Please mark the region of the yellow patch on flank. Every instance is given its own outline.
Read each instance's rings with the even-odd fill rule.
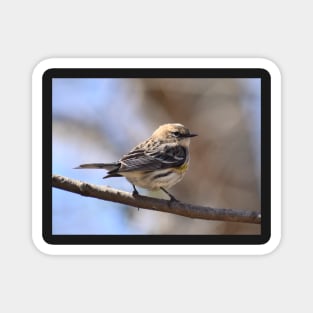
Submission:
[[[177,167],[176,166],[175,171],[179,173],[185,172],[188,168],[188,163],[186,163],[180,166],[181,167]]]

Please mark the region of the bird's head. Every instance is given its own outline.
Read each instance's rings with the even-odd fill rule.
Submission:
[[[170,123],[168,124],[164,124],[160,126],[159,127],[153,134],[152,137],[156,138],[165,142],[174,143],[178,143],[184,146],[188,146],[190,142],[190,138],[198,135],[190,133],[189,129],[182,125],[183,124],[174,123]]]

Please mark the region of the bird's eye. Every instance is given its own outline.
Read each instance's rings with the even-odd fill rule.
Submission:
[[[173,135],[176,137],[179,137],[180,136],[180,132],[176,131],[174,133],[173,131]]]

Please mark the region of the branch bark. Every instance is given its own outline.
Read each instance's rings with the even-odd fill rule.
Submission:
[[[260,224],[261,222],[261,212],[238,209],[220,209],[183,203],[179,201],[173,201],[148,197],[134,194],[122,191],[105,186],[100,186],[83,182],[81,181],[58,175],[52,175],[52,186],[56,188],[86,196],[128,205],[135,207],[180,215],[185,217],[219,221],[225,221]]]

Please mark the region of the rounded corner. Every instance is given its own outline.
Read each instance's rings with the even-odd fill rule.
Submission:
[[[268,75],[271,77],[273,75],[277,76],[280,80],[281,78],[281,72],[280,68],[276,62],[268,58],[259,58],[260,64],[262,66],[262,70],[263,70],[268,73]]]
[[[34,80],[37,77],[42,77],[46,75],[47,72],[48,74],[50,70],[56,66],[54,65],[56,60],[55,58],[46,58],[48,59],[44,59],[35,64],[32,71],[32,76]]]
[[[32,242],[35,248],[41,253],[47,255],[52,255],[50,247],[52,246],[45,240],[44,236],[36,236],[34,233],[32,237]]]
[[[273,253],[279,248],[281,241],[281,234],[275,234],[277,235],[273,236],[270,235],[266,241],[262,245],[262,251],[260,254],[264,255],[268,255]]]

